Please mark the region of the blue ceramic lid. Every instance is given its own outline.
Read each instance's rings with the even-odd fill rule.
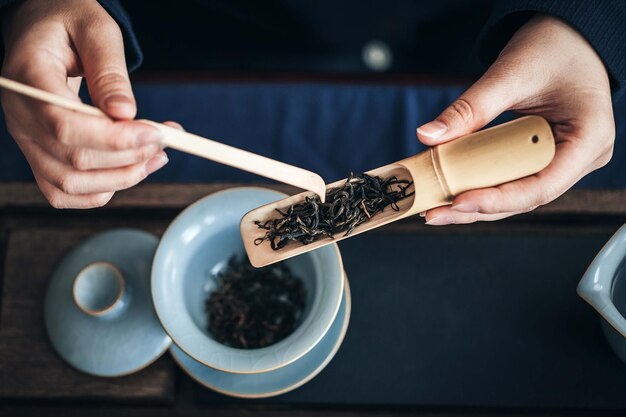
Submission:
[[[150,272],[158,241],[157,237],[147,232],[133,229],[116,229],[93,236],[81,243],[62,259],[51,277],[45,299],[44,311],[46,328],[52,344],[61,357],[74,367],[89,374],[111,377],[129,374],[144,368],[162,355],[172,342],[164,331],[153,308],[150,287]]]

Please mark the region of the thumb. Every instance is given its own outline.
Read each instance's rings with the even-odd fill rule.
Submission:
[[[483,127],[504,111],[511,107],[514,103],[512,82],[507,81],[505,77],[499,76],[489,71],[474,84],[460,97],[449,106],[434,120],[421,126],[417,130],[417,137],[426,145],[433,146],[473,132]]]
[[[94,104],[114,119],[130,120],[136,116],[136,105],[129,78],[125,60],[123,41],[121,33],[116,23],[111,21],[82,29],[73,39],[84,71],[90,95]]]

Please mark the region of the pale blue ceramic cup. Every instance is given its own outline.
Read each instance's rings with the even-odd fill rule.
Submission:
[[[307,292],[305,313],[301,324],[291,335],[274,345],[259,349],[237,349],[223,345],[214,340],[207,330],[207,320],[204,304],[208,295],[216,285],[216,276],[226,265],[232,255],[246,256],[238,225],[244,214],[256,207],[284,198],[284,194],[268,189],[253,187],[240,187],[212,194],[187,207],[170,225],[161,239],[154,258],[151,281],[154,306],[161,323],[176,345],[189,356],[202,364],[222,371],[241,374],[266,372],[286,366],[304,355],[316,346],[331,326],[338,312],[344,290],[344,276],[341,256],[335,243],[285,261],[294,273],[302,279]]]
[[[591,264],[578,285],[577,291],[580,296],[599,312],[603,319],[603,330],[610,345],[620,359],[626,363],[626,304],[626,225],[623,225],[614,235],[601,250]]]

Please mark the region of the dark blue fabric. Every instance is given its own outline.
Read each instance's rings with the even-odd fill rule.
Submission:
[[[129,71],[132,71],[140,66],[143,60],[143,54],[132,27],[131,21],[118,0],[99,0],[99,2],[104,9],[113,17],[120,27],[123,37],[124,42],[126,63]]]
[[[374,86],[346,87],[335,85],[191,85],[161,88],[156,101],[151,87],[137,88],[138,101],[143,104],[140,116],[163,118],[168,117],[181,123],[187,130],[318,172],[327,181],[343,178],[350,171],[362,171],[400,159],[423,149],[415,137],[415,130],[419,123],[425,122],[435,109],[443,108],[460,92],[460,88]],[[195,180],[251,180],[260,178],[230,168],[171,152],[171,173],[162,172],[154,177],[165,180],[173,173],[174,177]],[[172,110],[166,115],[158,110],[164,106]]]
[[[339,85],[335,84],[205,84],[135,84],[140,117],[159,121],[170,120],[178,121],[189,131],[318,172],[328,182],[345,177],[351,171],[357,172],[377,167],[416,153],[423,149],[414,135],[416,127],[434,117],[464,90],[464,86]],[[151,177],[152,181],[265,181],[251,174],[169,149],[170,163]],[[580,186],[598,188],[626,188],[626,101],[622,100],[615,108],[618,132],[614,157],[609,165],[581,180]],[[1,135],[0,180],[27,180],[32,178],[28,165],[11,138],[3,131]]]
[[[626,55],[624,47],[626,43],[626,1],[620,0],[602,0],[598,1],[580,0],[500,0],[495,3],[492,13],[478,42],[480,55],[484,62],[488,63],[494,60],[517,29],[535,13],[546,13],[560,18],[579,31],[594,48],[603,61],[611,79],[612,89],[617,97],[622,96],[626,80]]]
[[[613,90],[618,94],[626,79],[626,54],[623,47],[626,42],[626,3],[622,0],[472,0],[440,0],[436,2],[424,0],[372,0],[365,2],[357,0],[319,0],[313,1],[291,0],[275,0],[268,2],[221,0],[182,1],[174,8],[170,0],[136,1],[122,1],[135,28],[129,31],[129,23],[117,0],[100,0],[103,5],[110,4],[112,13],[129,36],[131,53],[139,53],[136,38],[146,54],[145,67],[151,70],[182,69],[357,72],[369,71],[361,57],[361,48],[373,39],[388,43],[393,59],[387,71],[426,74],[480,74],[481,66],[472,47],[477,45],[484,64],[495,59],[516,30],[536,12],[551,14],[559,17],[581,32],[602,58],[611,77]]]
[[[474,44],[492,8],[493,0],[396,0],[392,1],[382,0],[275,0],[267,1],[245,0],[210,0],[180,1],[173,8],[171,0],[151,0],[148,7],[145,1],[121,0],[133,23],[134,31],[145,57],[142,68],[149,71],[160,70],[279,71],[350,73],[372,72],[362,59],[362,47],[374,39],[388,44],[392,57],[388,72],[403,73],[469,75],[479,75],[484,68],[474,52]]]
[[[437,2],[423,0],[373,1],[309,1],[279,0],[268,2],[217,0],[181,1],[173,8],[170,0],[124,1],[126,11],[119,0],[98,0],[118,23],[124,36],[127,62],[130,70],[137,68],[143,61],[142,47],[146,52],[146,66],[150,69],[203,69],[240,70],[361,72],[369,70],[362,60],[361,48],[373,39],[388,43],[393,58],[387,71],[396,72],[430,74],[476,75],[480,73],[480,64],[471,47],[476,43],[483,61],[489,62],[495,58],[515,31],[535,12],[547,13],[560,17],[582,33],[601,56],[611,76],[613,89],[618,91],[626,80],[626,55],[623,47],[626,40],[626,2],[619,0],[605,0],[594,2],[583,0],[441,0]],[[9,4],[17,0],[0,0],[0,15]]]

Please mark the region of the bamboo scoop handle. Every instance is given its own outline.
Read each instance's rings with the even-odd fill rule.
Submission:
[[[546,120],[538,116],[526,116],[461,138],[432,148],[416,156],[403,160],[398,163],[409,170],[415,181],[416,198],[413,206],[407,215],[412,215],[424,210],[450,203],[455,196],[466,191],[499,185],[537,173],[546,167],[553,159],[555,152],[555,143],[551,129]]]
[[[158,123],[146,120],[140,120],[159,129],[164,135],[163,145],[184,152],[227,165],[316,193],[324,202],[326,187],[324,181],[320,176],[310,171],[205,138]],[[2,77],[0,77],[0,87],[50,104],[89,115],[108,118],[108,116],[98,108],[79,102]]]

